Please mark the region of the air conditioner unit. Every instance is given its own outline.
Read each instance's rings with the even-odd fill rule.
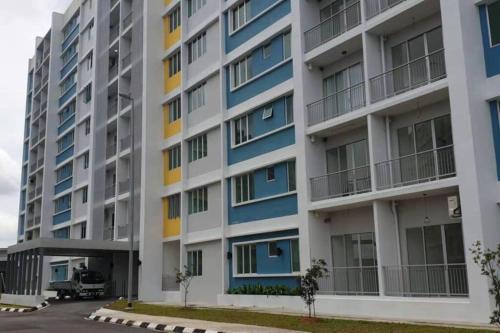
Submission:
[[[448,214],[450,218],[458,218],[462,216],[461,209],[460,200],[458,195],[454,195],[452,196],[448,196]]]

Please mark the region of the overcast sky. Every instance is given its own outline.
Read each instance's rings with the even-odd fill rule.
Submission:
[[[34,55],[35,36],[44,36],[50,27],[51,15],[52,11],[63,12],[72,0],[1,0],[0,5],[0,39],[2,52],[0,54],[0,115],[0,248],[15,244],[18,218],[22,148],[23,127],[24,122],[28,59]]]

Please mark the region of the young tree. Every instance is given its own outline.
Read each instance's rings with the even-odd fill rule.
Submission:
[[[473,260],[481,268],[481,275],[486,276],[490,283],[489,293],[494,297],[496,308],[490,317],[490,324],[500,325],[500,243],[495,250],[484,249],[480,241],[476,241],[470,250],[473,255]]]
[[[319,289],[318,283],[318,279],[328,276],[328,270],[326,267],[326,262],[322,259],[317,260],[313,258],[311,265],[311,267],[306,270],[306,274],[304,276],[300,276],[300,294],[305,303],[308,308],[309,317],[311,317],[311,306],[313,310],[314,317],[316,316],[315,309],[315,297],[316,293]]]
[[[185,264],[184,269],[184,273],[179,270],[177,270],[176,277],[176,283],[178,283],[183,287],[184,291],[184,307],[187,307],[187,298],[189,290],[189,287],[191,283],[193,276],[191,272],[188,267]]]

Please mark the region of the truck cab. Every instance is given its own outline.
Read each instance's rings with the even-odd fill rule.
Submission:
[[[66,281],[55,281],[50,283],[50,290],[56,291],[59,298],[64,299],[67,295],[75,299],[92,297],[96,298],[104,296],[105,284],[105,280],[100,272],[89,270],[85,267],[79,269],[73,268],[73,273],[71,279]]]

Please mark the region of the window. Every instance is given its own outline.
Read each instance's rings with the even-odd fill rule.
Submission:
[[[232,32],[236,31],[237,30],[247,23],[251,18],[251,9],[250,0],[246,0],[244,1],[243,1],[232,9],[231,10],[231,15],[230,13],[231,20],[231,24]]]
[[[271,55],[271,51],[272,47],[270,42],[269,44],[264,45],[262,49],[263,53],[263,59],[266,59],[270,57]]]
[[[175,31],[180,25],[181,21],[180,8],[179,6],[173,10],[169,15],[169,32],[171,33]]]
[[[177,168],[181,166],[181,150],[180,146],[177,146],[173,148],[168,150],[169,166],[169,170],[172,170]]]
[[[74,143],[74,131],[71,131],[65,135],[60,139],[57,141],[58,147],[58,153],[59,153],[65,150]]]
[[[296,178],[295,165],[295,161],[289,161],[288,163],[287,161],[287,165],[288,185],[288,191],[291,192],[296,190]]]
[[[167,198],[168,202],[168,219],[171,220],[176,219],[180,217],[180,194],[177,194],[170,196]]]
[[[88,136],[90,133],[90,118],[87,118],[85,121],[84,125],[85,127],[85,136]]]
[[[199,159],[203,158],[207,156],[207,134],[203,134],[203,135],[197,137],[189,141],[188,144],[189,149],[188,154],[188,158],[189,162],[195,161]]]
[[[70,228],[68,227],[60,229],[54,231],[53,234],[55,239],[69,239]]]
[[[208,210],[208,191],[207,187],[203,187],[188,192],[188,213],[191,214],[199,213]]]
[[[83,162],[83,170],[88,169],[89,165],[89,152],[86,152],[83,156],[84,161]]]
[[[190,113],[195,110],[205,105],[206,100],[205,83],[203,83],[197,87],[192,90],[188,92],[188,113]]]
[[[290,242],[291,250],[292,272],[300,272],[300,259],[299,240],[297,239],[291,239]]]
[[[273,115],[273,109],[272,105],[265,107],[262,114],[262,119],[265,120],[272,117]]]
[[[188,63],[190,64],[195,61],[199,58],[204,54],[206,53],[207,49],[207,43],[206,32],[203,32],[203,33],[194,38],[191,42],[188,43]]]
[[[272,167],[268,167],[266,170],[266,178],[268,182],[270,181],[274,181],[275,179],[275,170],[274,166]]]
[[[56,200],[55,199],[54,206],[55,213],[58,213],[67,210],[71,208],[71,194],[68,194]]]
[[[181,118],[181,103],[180,98],[176,98],[176,99],[168,103],[169,115],[169,123],[172,123]]]
[[[80,239],[86,239],[86,233],[87,229],[86,226],[87,228],[86,222],[82,223],[81,222],[80,233]]]
[[[236,145],[247,141],[251,139],[252,139],[253,135],[252,136],[253,128],[253,123],[251,115],[246,115],[238,119],[234,120],[234,144]]]
[[[83,100],[85,104],[89,103],[91,101],[92,95],[92,85],[90,82],[84,89],[84,95]]]
[[[72,176],[73,167],[73,163],[71,161],[60,168],[56,170],[56,182],[58,183]]]
[[[92,30],[94,27],[94,22],[92,21],[89,25],[87,29],[87,36],[88,40],[91,40],[92,38]]]
[[[206,5],[207,1],[208,0],[188,0],[187,4],[188,6],[188,17],[190,17],[193,15],[205,5]]]
[[[489,27],[491,46],[496,46],[500,44],[500,1],[491,4],[487,6],[488,16]]]
[[[232,72],[233,88],[235,88],[241,85],[246,82],[251,78],[252,78],[252,68],[251,64],[252,62],[252,58],[253,57],[249,56],[232,65]]]
[[[181,69],[181,61],[180,52],[178,51],[170,57],[169,58],[169,77],[171,77],[178,73]]]
[[[82,204],[83,204],[87,203],[88,199],[88,187],[84,187],[82,190]]]
[[[272,242],[268,242],[268,256],[271,257],[275,257],[279,256],[279,249],[276,241],[270,241]]]
[[[234,190],[235,196],[235,202],[240,203],[248,201],[253,200],[255,196],[254,189],[254,178],[253,173],[243,175],[234,177],[234,181],[235,185]]]
[[[86,57],[85,64],[86,62],[86,67],[87,71],[90,71],[92,69],[93,65],[93,54],[92,52]]]
[[[290,96],[285,97],[285,107],[286,125],[291,124],[294,122],[293,107],[293,95],[288,95]]]
[[[291,56],[291,34],[292,33],[288,32],[283,35],[283,58],[284,60],[290,58]]]
[[[248,244],[244,245],[240,245],[236,246],[236,268],[237,274],[252,274],[257,273],[257,261],[256,248],[256,244]]]
[[[59,120],[59,124],[61,124],[63,123],[72,116],[75,112],[75,103],[71,103],[62,111],[58,114]]]
[[[202,276],[202,252],[201,250],[198,250],[194,251],[188,251],[187,254],[187,264],[188,268],[192,275],[193,276]]]

